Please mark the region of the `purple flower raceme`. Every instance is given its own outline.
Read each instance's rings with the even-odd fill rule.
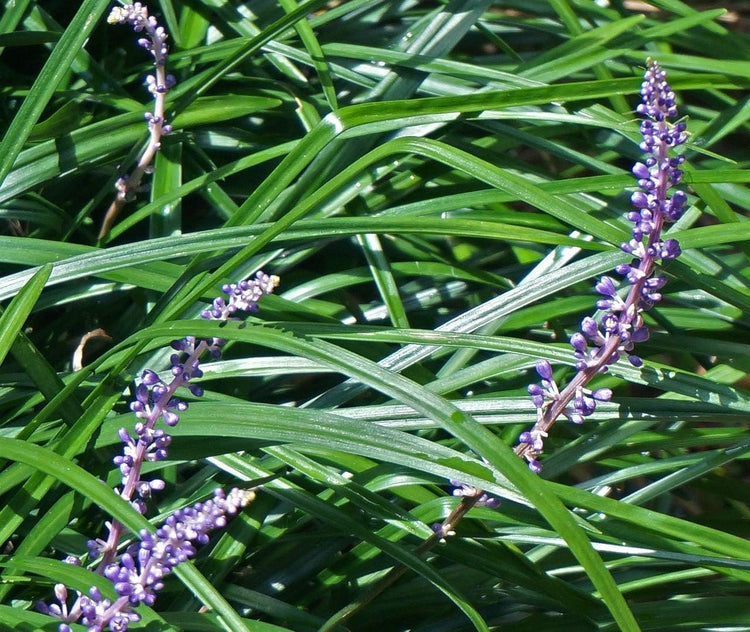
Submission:
[[[126,597],[131,605],[142,603],[152,606],[156,598],[155,592],[163,587],[162,579],[178,564],[194,556],[196,552],[195,546],[208,543],[208,532],[226,526],[227,518],[249,503],[256,496],[253,491],[234,488],[228,495],[220,489],[216,490],[213,498],[188,508],[175,511],[155,533],[144,530],[139,533],[140,541],[130,546],[120,558],[119,562],[108,565],[104,570],[104,576],[112,581],[119,596]]]
[[[58,627],[58,632],[71,632],[69,623],[78,622],[88,627],[88,632],[101,632],[107,628],[112,632],[125,632],[130,623],[140,621],[140,616],[131,609],[141,603],[152,606],[156,598],[155,592],[163,588],[163,578],[170,573],[177,564],[194,556],[196,552],[196,546],[207,543],[209,531],[225,527],[229,517],[251,502],[256,495],[253,491],[234,488],[227,495],[220,489],[216,490],[213,498],[188,508],[175,511],[155,533],[144,530],[139,533],[140,540],[129,546],[119,560],[104,567],[103,573],[113,584],[118,597],[114,601],[104,598],[98,588],[92,587],[87,595],[78,594],[72,606],[68,608],[68,591],[64,584],[56,584],[55,595],[59,604],[39,604],[39,611],[66,621]]]
[[[161,138],[173,130],[165,118],[166,94],[176,83],[175,77],[165,71],[168,51],[166,41],[168,36],[164,28],[159,25],[155,17],[149,15],[147,7],[140,2],[113,7],[107,19],[109,24],[129,24],[136,33],[142,33],[146,36],[138,39],[137,43],[151,54],[154,60],[154,74],[147,75],[145,82],[148,91],[154,98],[153,112],[148,112],[144,114],[149,132],[149,142],[132,173],[121,176],[115,183],[116,196],[106,213],[99,235],[99,240],[106,236],[120,211],[128,200],[132,198],[139,189],[143,176],[152,169],[151,164],[157,152],[161,147]]]
[[[680,189],[670,194],[670,189],[681,181],[683,156],[670,156],[670,150],[684,143],[687,138],[685,121],[674,121],[678,115],[674,93],[666,80],[666,74],[656,62],[649,59],[641,89],[642,102],[635,110],[645,117],[640,126],[642,137],[641,149],[648,154],[644,161],[635,163],[632,171],[638,180],[639,189],[630,198],[635,209],[626,215],[633,224],[631,240],[620,245],[623,251],[633,256],[631,263],[618,265],[615,269],[630,287],[624,297],[620,294],[617,283],[606,275],[594,287],[602,297],[596,304],[604,313],[598,323],[593,317],[583,318],[580,331],[573,334],[570,340],[576,360],[576,374],[564,389],[560,390],[554,379],[551,364],[546,360],[540,360],[535,367],[541,383],[529,385],[528,391],[537,411],[537,420],[532,429],[520,435],[516,453],[526,459],[532,472],[541,472],[541,465],[538,459],[550,428],[561,414],[574,423],[580,423],[595,410],[597,402],[610,400],[612,394],[609,389],[590,390],[585,387],[593,377],[624,356],[637,368],[643,361],[633,353],[635,344],[646,340],[650,336],[641,314],[663,298],[660,292],[666,281],[665,277],[655,273],[657,263],[677,258],[681,251],[676,239],[662,239],[664,224],[678,220],[682,215],[688,197]]]
[[[88,626],[89,632],[100,632],[106,629],[118,632],[127,630],[129,623],[140,619],[130,608],[141,603],[152,605],[166,575],[180,562],[194,556],[196,545],[206,544],[208,531],[225,526],[227,518],[249,503],[255,495],[251,490],[234,489],[227,494],[217,489],[212,499],[174,512],[154,534],[144,530],[138,534],[140,539],[133,544],[118,558],[117,551],[124,527],[118,520],[106,523],[109,532],[106,540],[89,541],[90,558],[101,557],[97,566],[99,572],[112,581],[119,598],[114,601],[104,599],[98,589],[92,587],[88,595],[79,593],[69,608],[67,587],[59,583],[54,589],[59,604],[39,604],[40,611],[63,620],[58,632],[69,632],[69,623],[78,622]],[[164,480],[141,478],[143,463],[165,460],[172,436],[156,425],[160,418],[168,428],[179,423],[179,414],[187,409],[188,403],[175,396],[179,387],[184,386],[197,398],[203,394],[202,388],[189,380],[202,377],[199,359],[206,351],[214,358],[220,357],[224,340],[218,338],[200,339],[189,336],[171,343],[176,352],[171,357],[171,380],[165,382],[151,369],[144,370],[130,406],[138,420],[131,431],[123,427],[118,432],[124,451],[113,460],[120,471],[122,489],[115,490],[140,513],[145,513],[147,500],[153,492],[165,488]],[[271,293],[280,281],[277,277],[258,271],[253,279],[225,285],[222,289],[227,298],[217,298],[200,316],[205,319],[223,321],[235,319],[238,312],[255,312],[262,296]],[[77,558],[68,558],[68,563],[81,564]]]

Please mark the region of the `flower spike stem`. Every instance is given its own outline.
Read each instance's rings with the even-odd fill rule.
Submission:
[[[108,234],[116,218],[126,203],[133,198],[140,188],[143,176],[151,169],[151,164],[161,145],[161,137],[172,131],[165,118],[165,109],[166,95],[171,87],[175,86],[175,77],[166,73],[166,64],[168,49],[166,43],[167,35],[164,28],[158,25],[156,18],[148,15],[148,9],[140,2],[113,8],[108,17],[109,24],[130,24],[137,33],[143,32],[148,36],[139,39],[138,44],[153,55],[155,71],[153,75],[148,75],[146,79],[147,88],[154,98],[153,112],[147,112],[145,116],[149,131],[148,145],[130,174],[124,175],[117,179],[115,186],[117,192],[105,215],[98,237],[100,241]]]
[[[648,154],[645,161],[636,163],[632,170],[637,179],[640,190],[633,193],[631,199],[634,209],[626,216],[634,224],[630,241],[621,244],[621,249],[635,258],[630,264],[619,265],[615,270],[630,286],[624,299],[620,296],[615,280],[604,276],[596,285],[596,291],[604,297],[597,302],[597,307],[605,312],[599,322],[589,316],[583,319],[580,331],[572,335],[570,341],[575,353],[577,373],[561,391],[555,383],[549,361],[539,360],[536,369],[541,381],[528,387],[528,391],[537,410],[537,421],[532,429],[520,435],[516,453],[527,460],[532,471],[541,472],[541,465],[537,458],[543,452],[543,442],[553,424],[562,415],[575,423],[582,423],[584,418],[594,412],[597,401],[608,401],[613,393],[608,389],[589,390],[585,387],[597,374],[603,373],[624,354],[635,367],[642,366],[642,360],[632,353],[635,343],[645,341],[649,335],[641,314],[663,298],[660,291],[667,280],[654,272],[658,263],[676,258],[681,252],[676,239],[661,239],[665,223],[677,221],[682,215],[688,198],[683,191],[669,192],[682,178],[680,167],[684,160],[683,156],[670,156],[670,150],[686,141],[686,124],[682,121],[670,122],[678,117],[674,93],[666,80],[666,74],[656,62],[649,59],[641,89],[642,102],[635,110],[645,117],[640,126],[642,137],[641,149]]]
[[[399,564],[392,569],[360,598],[332,615],[319,630],[319,632],[332,632],[342,626],[344,622],[372,602],[406,573],[408,569],[405,565]],[[475,495],[464,494],[460,502],[451,512],[442,523],[436,524],[433,528],[434,533],[412,552],[419,557],[423,558],[440,543],[444,543],[446,538],[455,534],[454,528],[485,494],[480,490],[475,490]]]

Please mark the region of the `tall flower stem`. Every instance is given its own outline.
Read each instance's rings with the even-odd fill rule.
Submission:
[[[324,625],[320,628],[319,632],[331,632],[341,625],[348,619],[372,602],[406,573],[408,569],[405,565],[400,564],[391,570],[362,596],[330,617]],[[485,493],[478,489],[475,494],[463,496],[460,502],[443,521],[435,526],[434,533],[412,552],[422,558],[448,537],[455,534],[454,528]]]

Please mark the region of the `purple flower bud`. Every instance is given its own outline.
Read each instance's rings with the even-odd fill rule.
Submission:
[[[184,339],[172,341],[170,346],[174,349],[178,351],[187,351],[189,346],[192,347],[187,339],[183,338]]]
[[[167,404],[167,407],[171,409],[175,409],[180,412],[183,412],[189,408],[188,403],[182,400],[176,398],[172,398]]]
[[[645,342],[649,337],[649,331],[647,327],[643,326],[637,328],[632,332],[630,340],[634,343]]]
[[[490,496],[483,494],[477,502],[477,505],[482,505],[490,509],[495,509],[499,507],[501,503],[500,499]]]
[[[544,391],[540,385],[536,384],[530,384],[527,388],[528,393],[533,397],[538,395],[543,397]]]
[[[607,276],[603,276],[595,286],[595,290],[600,294],[610,297],[614,296],[618,293],[616,287],[612,278]]]
[[[642,366],[643,362],[641,358],[635,355],[629,355],[628,358],[629,362],[635,367],[638,368]]]
[[[668,239],[663,242],[663,246],[659,256],[663,259],[675,259],[681,254],[681,250],[678,241],[675,239]]]
[[[573,410],[566,409],[563,413],[568,420],[577,425],[583,424],[584,420],[584,416],[580,413]]]
[[[552,380],[552,367],[548,360],[543,359],[536,362],[536,370],[539,376],[543,379],[548,380]]]
[[[593,342],[600,344],[604,341],[599,331],[597,322],[592,317],[585,317],[581,323],[581,331]]]
[[[634,207],[639,208],[647,208],[649,205],[649,198],[644,192],[640,191],[635,191],[631,197],[631,201]]]
[[[666,283],[666,278],[662,276],[653,276],[645,281],[644,286],[650,289],[659,289],[663,287]]]
[[[143,371],[141,377],[142,383],[148,386],[152,386],[161,383],[161,381],[157,374],[153,371],[147,369]]]
[[[165,409],[162,414],[164,422],[170,427],[174,427],[179,421],[179,416],[175,413],[169,410]]]
[[[636,162],[632,169],[632,173],[639,179],[648,179],[652,176],[648,166],[640,162]]]
[[[687,196],[685,192],[680,190],[675,191],[670,200],[673,208],[682,208],[686,205],[687,201]]]
[[[191,393],[196,397],[202,397],[204,393],[204,389],[202,388],[198,385],[194,384],[190,384],[188,387]]]
[[[167,387],[164,383],[160,383],[152,386],[152,397],[157,400],[163,398],[167,393]]]
[[[570,343],[574,350],[578,352],[583,353],[587,350],[588,346],[585,336],[579,332],[575,332],[570,339]]]

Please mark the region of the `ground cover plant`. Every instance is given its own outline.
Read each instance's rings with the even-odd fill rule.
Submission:
[[[0,16],[0,69],[4,78],[0,126],[0,301],[0,542],[0,630],[359,630],[750,630],[750,561],[747,457],[750,283],[747,176],[749,52],[745,18],[731,2],[707,8],[683,2],[308,0],[126,4],[16,0]]]

